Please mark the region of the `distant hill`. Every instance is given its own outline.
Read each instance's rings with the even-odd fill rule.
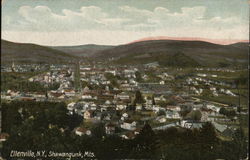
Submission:
[[[1,40],[1,62],[2,64],[7,63],[12,63],[10,62],[14,61],[17,63],[61,63],[70,62],[70,61],[75,59],[75,57],[74,56],[61,51],[60,51],[46,47],[34,44],[15,43],[4,40]]]
[[[88,45],[71,46],[50,46],[50,48],[65,52],[78,57],[89,57],[93,56],[100,51],[107,49],[110,49],[114,47],[114,46],[99,45],[91,44],[86,44]]]
[[[154,37],[145,37],[141,39],[136,40],[130,43],[141,42],[141,41],[158,40],[168,40],[185,41],[201,41],[217,44],[224,45],[228,45],[240,42],[244,42],[249,43],[249,41],[248,40],[232,39],[213,39],[209,38],[193,37],[173,37],[161,36],[158,36]]]
[[[114,63],[125,64],[136,64],[147,63],[157,61],[165,65],[172,65],[174,66],[178,64],[172,63],[167,62],[169,61],[175,61],[173,60],[181,61],[181,55],[184,57],[185,61],[189,61],[189,66],[193,66],[195,63],[195,66],[210,66],[214,67],[221,66],[246,65],[248,62],[248,43],[243,43],[228,45],[220,45],[207,42],[199,41],[186,41],[164,40],[154,40],[150,41],[145,41],[139,42],[123,45],[118,46],[98,52],[95,56],[96,58],[100,58],[104,60],[108,58],[114,58]],[[178,53],[182,53],[177,56],[174,55]]]
[[[249,44],[244,42],[227,45],[222,45],[201,41],[192,41],[170,40],[153,40],[136,42],[117,46],[93,45],[94,44],[75,46],[57,46],[55,47],[41,46],[33,44],[26,44],[14,43],[2,40],[2,62],[9,62],[13,60],[24,62],[50,62],[54,63],[59,62],[68,62],[75,59],[88,60],[109,61],[110,64],[144,64],[153,62],[157,62],[161,65],[166,66],[191,67],[200,66],[218,67],[241,66],[247,67],[248,61]]]

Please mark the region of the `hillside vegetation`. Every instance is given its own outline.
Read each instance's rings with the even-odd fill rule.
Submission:
[[[46,47],[34,44],[29,44],[15,43],[3,40],[1,42],[1,63],[10,63],[13,61],[20,63],[65,63],[75,59],[75,56],[66,53],[61,51],[56,50]]]

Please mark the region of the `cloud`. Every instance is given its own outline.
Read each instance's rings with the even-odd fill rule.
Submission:
[[[83,7],[80,8],[79,12],[73,11],[67,9],[63,9],[61,14],[57,14],[52,11],[49,7],[45,6],[37,6],[33,8],[29,6],[23,6],[19,8],[18,13],[25,19],[23,20],[27,22],[31,25],[30,26],[27,30],[53,31],[64,30],[70,31],[74,31],[88,28],[89,29],[101,28],[106,26],[109,22],[113,24],[112,19],[108,18],[106,13],[102,12],[101,8],[95,6]]]
[[[207,8],[203,6],[187,7],[183,7],[177,12],[170,11],[168,8],[160,7],[156,7],[151,10],[141,9],[129,6],[121,6],[116,9],[118,14],[111,14],[111,12],[103,10],[102,8],[95,6],[84,6],[76,10],[65,9],[61,10],[61,13],[55,12],[47,6],[38,6],[34,7],[28,6],[23,6],[19,8],[18,13],[20,17],[19,19],[8,16],[3,16],[3,27],[4,38],[11,40],[24,42],[36,42],[42,44],[53,44],[57,45],[64,44],[79,44],[85,43],[110,44],[120,44],[150,36],[197,37],[206,38],[239,39],[248,39],[248,21],[245,21],[235,16],[227,17],[218,16],[209,18],[206,17]],[[28,33],[31,37],[23,36]],[[47,38],[42,35],[47,35]],[[107,42],[107,37],[110,38]]]

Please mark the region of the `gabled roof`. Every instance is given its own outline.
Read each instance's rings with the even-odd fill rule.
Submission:
[[[76,131],[84,133],[85,133],[89,130],[87,128],[79,127],[76,129]]]
[[[131,131],[128,132],[124,135],[129,138],[130,139],[131,139],[135,138],[135,134]]]
[[[59,97],[65,94],[63,93],[56,93],[50,92],[51,95],[55,97]]]
[[[226,130],[227,128],[227,126],[226,125],[222,125],[215,122],[213,122],[214,127],[219,131],[222,132]]]
[[[92,114],[95,112],[93,110],[88,110],[84,112],[90,112],[88,113]]]
[[[129,119],[127,119],[123,121],[126,123],[130,123],[130,124],[136,121]]]

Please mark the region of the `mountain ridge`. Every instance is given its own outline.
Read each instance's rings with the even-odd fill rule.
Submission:
[[[2,57],[10,61],[11,55],[14,60],[16,55],[18,60],[22,60],[26,58],[26,61],[37,59],[38,57],[42,57],[46,63],[46,61],[50,62],[50,61],[54,62],[54,59],[65,61],[90,58],[91,60],[106,61],[112,59],[113,64],[144,64],[144,63],[156,61],[164,65],[173,65],[176,63],[169,63],[169,58],[173,61],[178,61],[178,65],[181,64],[181,60],[188,62],[192,66],[195,64],[201,64],[207,66],[220,66],[221,63],[229,65],[239,64],[244,65],[247,63],[249,44],[248,43],[240,42],[229,45],[221,45],[203,41],[191,41],[169,40],[150,40],[137,42],[115,46],[101,45],[92,44],[72,46],[43,46],[30,43],[29,44],[23,43],[16,43],[2,40],[1,48],[6,48],[1,50],[4,53]],[[25,56],[20,56],[19,51],[24,52],[30,52],[33,54],[24,54]],[[180,52],[183,58],[180,56],[173,56]],[[34,50],[40,53],[35,55]]]

